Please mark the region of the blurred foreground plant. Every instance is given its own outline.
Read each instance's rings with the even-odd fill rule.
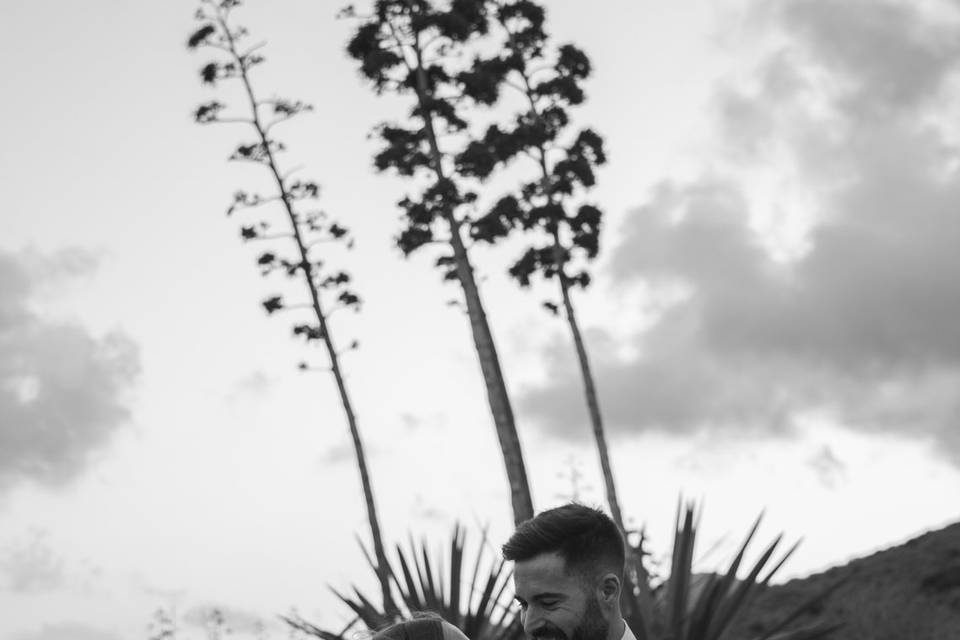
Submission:
[[[436,613],[462,630],[470,640],[520,640],[523,636],[522,625],[512,604],[511,574],[496,553],[487,551],[487,538],[484,532],[474,554],[466,553],[466,532],[460,525],[456,525],[448,545],[433,557],[426,540],[415,542],[412,538],[406,551],[398,544],[396,548],[397,564],[388,568],[405,615],[427,611]],[[355,615],[354,620],[339,632],[322,629],[299,617],[283,617],[292,628],[324,640],[349,640],[351,629],[360,622],[369,630],[377,630],[391,623],[394,618],[354,586],[352,595],[333,591]],[[376,565],[364,549],[371,568]]]
[[[815,624],[801,628],[788,629],[803,612],[813,607],[839,586],[839,582],[803,603],[764,632],[752,636],[731,635],[733,623],[744,614],[755,595],[765,588],[798,546],[799,541],[775,560],[783,535],[778,535],[751,565],[745,565],[744,559],[762,520],[758,517],[723,575],[694,573],[693,558],[700,514],[692,503],[678,510],[669,576],[653,589],[654,599],[651,620],[638,619],[639,613],[624,616],[634,633],[644,624],[653,640],[817,640],[829,637],[840,625]],[[410,541],[408,551],[396,546],[397,565],[389,566],[391,581],[399,594],[403,615],[427,611],[437,613],[460,629],[472,640],[520,640],[524,635],[520,619],[512,603],[511,575],[498,553],[486,552],[486,537],[484,533],[472,562],[467,563],[464,528],[456,526],[447,547],[437,555],[432,555],[427,543]],[[323,629],[299,617],[282,617],[295,630],[325,640],[352,640],[354,627],[359,624],[374,632],[395,621],[381,606],[354,587],[352,594],[333,591],[354,615],[352,621],[339,631]],[[371,569],[376,566],[367,553]],[[739,578],[742,569],[747,574]]]
[[[149,634],[148,640],[175,640],[178,629],[176,623],[174,611],[160,608],[154,612],[151,622],[147,626],[147,630]]]
[[[733,637],[726,633],[737,618],[743,614],[754,596],[765,587],[799,546],[799,540],[774,562],[774,555],[782,540],[782,533],[771,542],[742,578],[737,576],[744,564],[744,558],[760,524],[762,515],[756,520],[724,574],[694,574],[693,557],[700,515],[694,504],[688,504],[677,512],[670,573],[666,580],[655,588],[653,619],[649,621],[628,618],[627,623],[635,630],[646,624],[653,639],[663,640],[814,640],[827,637],[840,626],[819,624],[789,631],[784,630],[803,612],[832,592],[840,584],[835,584],[826,591],[816,595],[761,635],[747,638]]]

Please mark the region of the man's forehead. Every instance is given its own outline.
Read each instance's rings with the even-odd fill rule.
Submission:
[[[578,585],[577,578],[566,570],[566,563],[562,556],[556,553],[545,553],[526,560],[516,562],[514,568],[514,577],[515,589],[519,597],[531,597],[544,593],[566,592],[575,589]]]

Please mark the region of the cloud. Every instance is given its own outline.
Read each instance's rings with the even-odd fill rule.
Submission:
[[[44,625],[41,631],[19,634],[13,640],[119,640],[119,636],[109,632],[80,623],[67,622],[50,625]]]
[[[356,465],[356,452],[352,440],[346,440],[328,447],[320,456],[319,462],[323,466],[346,464]],[[381,452],[381,448],[364,439],[363,444],[364,456],[368,463],[373,457],[378,456]]]
[[[718,155],[696,180],[660,182],[647,202],[629,216],[609,269],[616,293],[643,284],[674,293],[656,325],[633,336],[638,357],[618,360],[603,329],[590,341],[605,415],[611,429],[632,432],[653,429],[683,433],[705,428],[789,433],[794,415],[812,408],[827,409],[848,425],[871,431],[897,430],[940,442],[942,451],[960,464],[960,252],[960,173],[960,138],[946,115],[960,100],[960,15],[935,15],[912,4],[889,1],[840,0],[832,3],[792,0],[774,5],[755,3],[751,19],[758,36],[775,42],[746,77],[719,85],[714,103],[719,142]],[[565,340],[548,349],[549,384],[524,393],[518,406],[544,429],[564,438],[588,435],[579,380]]]
[[[956,24],[939,24],[934,17],[921,10],[922,3],[898,3],[889,1],[847,0],[826,5],[814,0],[795,0],[781,4],[779,18],[783,25],[797,33],[802,43],[814,51],[824,66],[835,69],[847,85],[846,93],[840,97],[848,111],[870,111],[873,116],[885,111],[910,109],[939,90],[939,85],[956,61],[960,47],[956,39]]]
[[[273,387],[274,381],[268,374],[261,370],[257,369],[243,376],[234,382],[230,390],[224,397],[224,401],[231,404],[254,401],[263,398]]]
[[[227,630],[232,634],[254,634],[261,635],[269,628],[280,629],[280,624],[272,620],[266,623],[259,615],[240,609],[210,604],[193,606],[183,614],[183,620],[186,625],[197,628],[218,631],[222,634]]]
[[[447,522],[449,519],[449,514],[444,510],[432,504],[428,504],[421,493],[416,493],[414,502],[410,509],[410,518],[434,522]]]
[[[103,446],[130,415],[121,398],[140,370],[136,345],[124,334],[115,332],[98,339],[78,324],[47,319],[32,309],[33,300],[43,288],[56,285],[69,275],[90,272],[96,260],[91,256],[76,249],[45,257],[35,253],[12,254],[0,252],[0,417],[0,491],[26,479],[54,487],[69,482],[83,471],[93,453]]]
[[[158,599],[166,603],[175,605],[183,601],[187,597],[188,589],[181,587],[176,587],[158,586],[147,581],[146,577],[140,571],[135,571],[128,575],[131,588],[138,593],[153,599]]]
[[[834,488],[845,478],[847,466],[833,451],[829,446],[823,445],[814,456],[811,457],[808,461],[809,466],[814,470],[818,478],[823,485],[828,488]]]
[[[344,442],[330,447],[323,452],[320,457],[320,464],[324,466],[328,466],[341,464],[353,461],[355,464],[356,454],[352,442]],[[369,454],[368,447],[364,447],[364,453]]]
[[[272,381],[263,370],[256,370],[239,380],[235,385],[237,393],[243,395],[259,395],[268,391],[272,384]]]
[[[424,422],[422,418],[408,412],[400,413],[400,420],[403,426],[407,431],[412,432],[421,428]]]
[[[35,593],[56,590],[64,584],[64,560],[52,550],[47,541],[47,533],[42,531],[33,531],[27,541],[18,541],[0,551],[0,573],[5,579],[3,583],[4,588],[15,593]]]

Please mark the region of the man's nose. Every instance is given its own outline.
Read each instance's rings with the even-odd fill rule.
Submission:
[[[542,618],[536,608],[530,605],[521,615],[521,620],[525,634],[529,637],[533,637],[533,632],[542,626]]]

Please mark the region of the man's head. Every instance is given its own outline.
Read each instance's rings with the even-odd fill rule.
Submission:
[[[621,618],[619,603],[625,558],[623,538],[613,521],[599,510],[572,503],[543,512],[521,524],[503,547],[504,559],[515,562],[514,577],[516,598],[521,607],[524,630],[532,638],[551,640],[616,640],[622,630],[618,624]]]

